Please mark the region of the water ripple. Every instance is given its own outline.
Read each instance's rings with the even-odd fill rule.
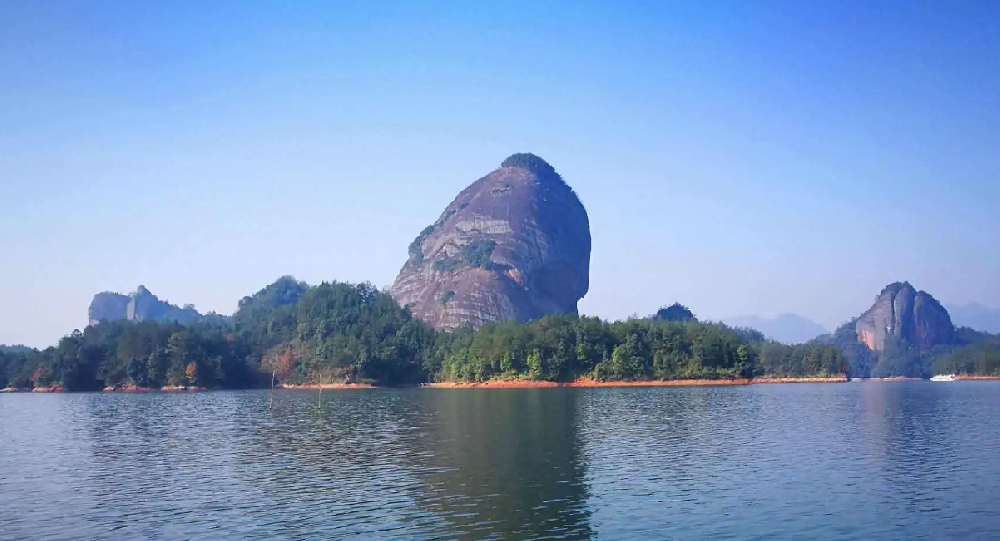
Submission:
[[[994,444],[1000,440],[1000,384],[907,384],[785,385],[722,388],[417,390],[316,393],[291,391],[129,395],[2,395],[0,404],[0,539],[456,539],[936,539],[985,539],[1000,536],[1000,513],[993,498],[1000,488],[1000,462]]]

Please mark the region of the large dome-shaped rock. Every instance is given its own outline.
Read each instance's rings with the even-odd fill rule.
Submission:
[[[448,205],[438,219],[420,233],[410,246],[409,257],[391,288],[392,296],[402,305],[409,305],[414,315],[439,329],[452,329],[467,323],[479,328],[483,323],[512,319],[521,322],[556,313],[577,313],[577,302],[588,292],[591,243],[588,215],[578,197],[547,162],[531,154],[515,154],[502,163],[501,167],[467,187]]]
[[[883,289],[873,306],[857,319],[855,330],[859,341],[865,344],[872,351],[880,351],[884,349],[887,338],[894,336],[920,347],[929,348],[937,345],[952,344],[956,342],[955,328],[946,309],[928,293],[917,290],[907,282],[896,282]]]

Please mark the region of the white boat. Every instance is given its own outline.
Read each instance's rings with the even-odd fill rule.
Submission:
[[[930,381],[942,382],[942,381],[946,382],[955,381],[956,379],[955,374],[950,374],[946,375],[936,375],[930,378]]]

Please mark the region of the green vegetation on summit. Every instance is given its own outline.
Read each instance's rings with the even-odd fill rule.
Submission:
[[[500,168],[517,168],[524,169],[531,172],[541,178],[549,180],[555,180],[564,183],[562,178],[550,164],[540,157],[530,153],[515,153],[504,160],[501,164]]]

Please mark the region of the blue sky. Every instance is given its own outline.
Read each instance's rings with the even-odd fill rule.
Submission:
[[[390,285],[406,257],[406,245],[463,187],[492,170],[512,152],[529,151],[546,158],[578,192],[590,215],[593,239],[590,289],[580,311],[612,319],[651,313],[660,305],[680,300],[704,318],[796,312],[831,328],[865,309],[885,283],[906,279],[945,302],[1000,304],[1000,4],[932,2],[39,2],[14,0],[0,6],[0,343],[53,344],[60,336],[86,324],[86,305],[98,290],[132,291],[140,283],[169,301],[230,314],[239,299],[286,273],[312,283],[333,279]]]

